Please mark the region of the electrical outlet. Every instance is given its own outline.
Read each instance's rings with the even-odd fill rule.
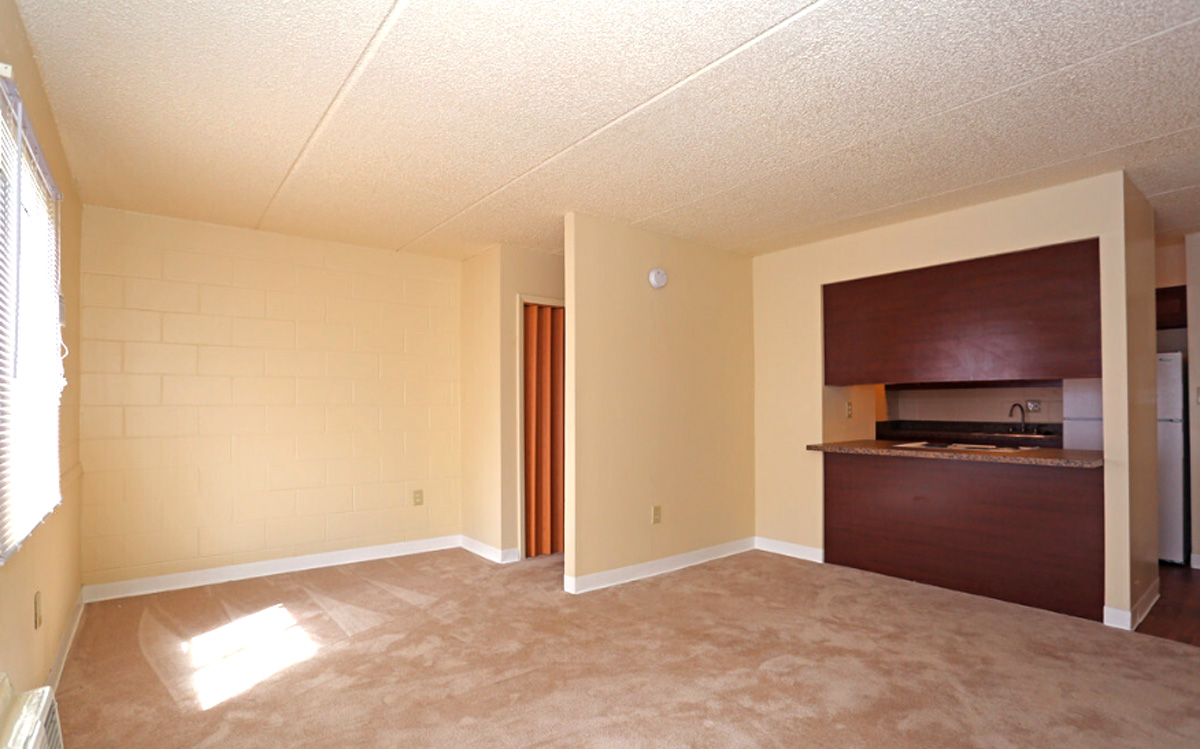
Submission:
[[[661,523],[661,505],[656,505],[652,507],[652,524],[657,524]]]
[[[1030,400],[1026,402],[1026,411],[1030,413],[1041,412],[1041,400]]]
[[[413,490],[413,506],[422,506],[424,502],[423,490]]]
[[[853,405],[851,401],[847,401],[845,407],[845,415],[847,419],[852,418],[853,414]]]
[[[34,630],[38,629],[42,626],[43,620],[41,602],[41,595],[40,591],[36,591],[34,598]]]

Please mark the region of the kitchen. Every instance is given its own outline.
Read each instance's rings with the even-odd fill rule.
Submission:
[[[1101,291],[1098,241],[1087,240],[824,285],[823,294],[825,411],[838,408],[827,391],[867,387],[875,389],[875,439],[831,440],[807,447],[824,453],[824,560],[1132,628],[1145,615],[1157,594],[1144,596],[1128,624],[1105,606],[1106,503],[1102,413]],[[1186,559],[1182,423],[1184,385],[1179,355],[1160,356],[1159,439],[1161,443],[1162,553],[1172,562]]]

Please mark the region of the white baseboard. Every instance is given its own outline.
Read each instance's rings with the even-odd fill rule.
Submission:
[[[520,550],[515,548],[502,550],[464,535],[461,543],[463,548],[489,561],[500,564],[512,563],[520,560]]]
[[[428,539],[357,548],[236,565],[108,583],[83,586],[82,597],[85,603],[167,591],[305,570],[462,547],[462,537],[456,535]]]
[[[1133,611],[1133,629],[1137,628],[1151,611],[1153,607],[1158,601],[1160,597],[1160,579],[1156,576],[1152,584],[1145,592],[1134,606]]]
[[[576,577],[564,575],[564,588],[568,593],[577,594],[596,590],[674,571],[735,554],[755,549],[754,538],[746,538],[735,541],[661,559],[596,573]]]
[[[755,549],[804,560],[820,563],[824,563],[824,552],[821,548],[805,546],[763,537],[755,536],[753,540]]]
[[[1190,558],[1190,567],[1194,569],[1200,569],[1200,554],[1192,554]]]
[[[1103,624],[1112,627],[1125,630],[1135,630],[1142,622],[1159,599],[1160,595],[1160,580],[1156,577],[1152,584],[1144,593],[1134,605],[1131,612],[1105,606]]]
[[[58,688],[68,655],[81,622],[84,611],[84,601],[82,588],[72,610],[62,636],[57,654],[47,679],[47,685],[56,693]]]
[[[1131,612],[1107,606],[1103,608],[1103,624],[1110,627],[1125,630],[1132,630],[1132,616]]]
[[[1131,612],[1107,606],[1104,606],[1103,613],[1103,624],[1114,628],[1128,631],[1133,629],[1132,624],[1132,616]]]

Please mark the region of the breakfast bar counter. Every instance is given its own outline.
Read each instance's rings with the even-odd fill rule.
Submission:
[[[1103,464],[1103,453],[1099,451],[1054,449],[1050,448],[994,448],[986,446],[948,447],[930,447],[924,442],[881,440],[857,440],[853,441],[807,445],[807,450],[827,453],[997,463],[1036,466],[1088,469],[1101,468]]]
[[[1102,619],[1104,599],[1104,473],[1102,452],[1040,448],[1023,450],[975,446],[917,447],[926,443],[866,440],[812,445],[807,449],[824,453],[824,561],[1095,620]]]

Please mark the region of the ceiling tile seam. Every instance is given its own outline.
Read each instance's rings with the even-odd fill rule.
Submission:
[[[417,237],[396,248],[396,251],[402,251],[409,246],[418,242],[515,184],[561,158],[577,147],[590,141],[656,102],[764,40],[773,36],[833,0],[817,0],[711,61],[652,96],[541,161],[465,206],[454,214],[435,225]]]
[[[1194,183],[1184,186],[1145,195],[1148,199],[1172,194],[1189,190],[1193,190],[1200,186],[1200,183]]]
[[[260,229],[268,213],[284,188],[296,172],[299,165],[312,149],[316,141],[326,128],[327,124],[362,75],[366,67],[374,58],[379,49],[408,6],[410,0],[394,0],[392,6],[367,43],[320,117],[270,198],[254,225],[254,229]]]
[[[758,176],[753,177],[726,188],[694,198],[633,221],[633,225],[637,226],[663,215],[730,192],[739,190],[783,172],[799,168],[826,157],[860,146],[868,140],[886,138],[928,121],[1035,84],[1068,71],[1091,63],[1099,59],[1145,43],[1200,22],[1200,14],[1191,19],[1171,27],[1123,44],[980,97],[921,117],[906,121],[891,129],[857,139],[807,159],[782,167],[778,167]]]
[[[1200,124],[1162,134],[1149,138],[1130,142],[1074,158],[1067,159],[1004,175],[982,182],[978,182],[962,187],[928,195],[912,200],[895,203],[881,208],[873,209],[812,226],[812,229],[834,226],[857,219],[961,192],[967,189],[977,188],[1070,164],[1084,159],[1093,158],[1124,149],[1134,147],[1155,141],[1200,130]],[[743,244],[733,247],[728,251],[737,254],[745,254],[746,248],[753,243],[767,241],[774,237],[786,235],[789,230],[771,232],[748,240]],[[1188,189],[1193,189],[1196,185],[1186,187],[1146,196],[1148,198]],[[1102,173],[1107,173],[1118,169],[1114,168]],[[798,247],[811,242],[802,242]]]

